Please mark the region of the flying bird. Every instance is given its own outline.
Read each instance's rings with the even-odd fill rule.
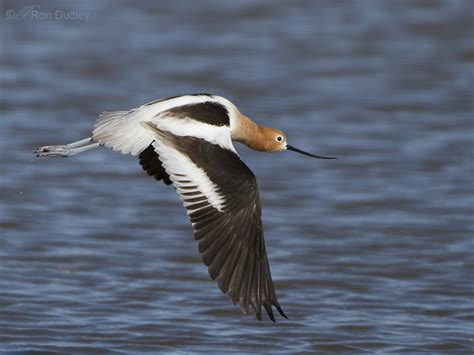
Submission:
[[[314,158],[329,159],[334,158],[307,153],[288,144],[286,135],[278,129],[260,126],[241,113],[235,105],[224,97],[208,94],[193,94],[156,100],[127,111],[103,112],[96,122],[91,137],[65,145],[45,146],[37,148],[35,152],[37,156],[57,156],[66,157],[101,147],[111,148],[124,154],[138,155],[140,164],[147,174],[168,185],[173,184],[186,210],[193,227],[195,238],[204,263],[208,268],[211,279],[216,280],[221,291],[227,295],[234,304],[239,304],[243,313],[247,314],[250,306],[259,321],[262,317],[262,305],[271,320],[275,322],[273,305],[283,317],[287,318],[278,301],[271,276],[264,240],[259,193],[255,176],[239,156],[232,141],[240,142],[257,151],[272,152],[291,150]]]

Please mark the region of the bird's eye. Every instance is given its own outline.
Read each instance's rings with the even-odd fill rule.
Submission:
[[[278,136],[277,135],[276,140],[280,142],[283,141],[283,137],[282,136]]]

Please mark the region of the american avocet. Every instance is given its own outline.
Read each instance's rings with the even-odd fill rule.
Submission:
[[[194,94],[153,101],[128,111],[105,112],[100,115],[90,138],[65,145],[39,147],[36,151],[37,156],[58,156],[67,157],[102,146],[127,154],[138,155],[141,166],[148,174],[168,185],[173,184],[183,203],[193,227],[200,253],[212,279],[217,279],[219,288],[246,314],[250,304],[257,318],[261,321],[261,307],[263,306],[271,320],[275,321],[272,306],[276,308],[283,317],[287,318],[280,306],[275,292],[265,248],[261,215],[261,205],[255,175],[240,158],[231,141],[238,141],[257,151],[272,152],[291,150],[314,158],[333,159],[308,153],[287,144],[287,136],[279,130],[260,126],[241,113],[233,103],[223,97],[207,94]]]

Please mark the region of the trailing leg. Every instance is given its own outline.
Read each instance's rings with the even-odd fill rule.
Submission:
[[[93,140],[91,136],[89,138],[68,144],[65,145],[47,146],[40,147],[35,150],[35,152],[38,157],[51,156],[57,156],[66,157],[74,155],[97,148],[101,145]]]

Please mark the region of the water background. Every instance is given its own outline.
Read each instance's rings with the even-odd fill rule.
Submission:
[[[1,1],[0,36],[1,83],[0,108],[0,351],[14,353],[151,353],[162,352],[275,353],[279,352],[472,353],[474,333],[474,230],[473,7],[473,1],[215,1]],[[337,161],[318,161],[294,153],[266,154],[253,152],[236,142],[238,151],[257,177],[261,192],[267,249],[280,303],[290,319],[258,322],[251,316],[244,316],[218,290],[201,261],[189,222],[173,188],[154,181],[143,173],[136,158],[101,149],[66,159],[35,159],[32,152],[37,145],[66,143],[88,137],[97,116],[104,110],[126,110],[157,98],[196,92],[209,92],[226,96],[261,125],[278,127],[287,133],[290,144],[315,153],[339,156]]]

